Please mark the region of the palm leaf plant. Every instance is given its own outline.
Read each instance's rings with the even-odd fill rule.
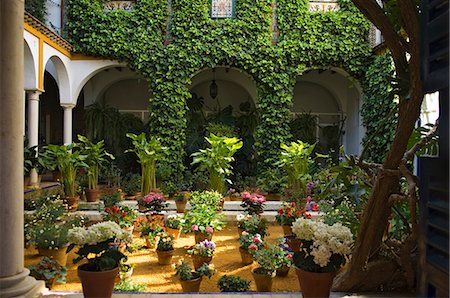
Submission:
[[[193,160],[192,164],[199,164],[199,170],[206,170],[209,175],[210,188],[220,193],[224,192],[226,177],[232,174],[232,170],[233,168],[231,163],[235,160],[233,156],[235,152],[241,148],[243,144],[239,139],[234,137],[232,138],[217,136],[211,133],[209,138],[205,138],[210,145],[210,148],[202,149],[197,152],[192,154]]]
[[[76,193],[76,185],[75,183],[77,170],[82,168],[86,168],[89,166],[85,163],[86,155],[83,155],[80,150],[78,150],[78,143],[73,143],[68,145],[59,145],[49,144],[46,149],[42,154],[42,158],[45,158],[48,163],[52,163],[56,164],[58,169],[62,175],[62,182],[64,190],[66,196],[70,197],[74,197]]]
[[[152,189],[156,189],[156,161],[162,159],[162,153],[166,148],[161,145],[159,139],[152,137],[148,141],[144,132],[138,135],[131,133],[127,133],[127,137],[129,137],[132,141],[134,148],[124,151],[127,152],[134,152],[138,156],[139,162],[141,165],[142,176],[141,183],[141,190],[143,194],[148,194]]]
[[[98,185],[99,173],[101,166],[105,164],[109,159],[113,160],[114,156],[106,151],[104,145],[104,140],[96,143],[91,142],[89,139],[81,135],[78,135],[78,139],[80,142],[81,153],[86,156],[85,163],[87,164],[88,186],[89,189],[97,189]]]

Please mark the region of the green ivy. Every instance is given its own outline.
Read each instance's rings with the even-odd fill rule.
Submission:
[[[392,58],[388,53],[375,58],[367,70],[367,73],[363,82],[364,97],[361,113],[364,125],[367,130],[363,142],[366,154],[363,158],[371,162],[381,163],[389,149],[393,139],[397,121],[396,112],[397,105],[394,100],[394,93],[392,92],[391,79],[394,74],[394,68]]]
[[[45,23],[47,18],[46,4],[46,0],[25,0],[25,10],[31,14],[36,18],[42,22]]]
[[[182,172],[185,149],[187,101],[191,98],[189,87],[192,78],[199,70],[221,66],[235,67],[251,75],[257,86],[258,96],[256,104],[260,121],[255,134],[255,147],[259,160],[258,167],[260,172],[273,166],[280,153],[280,144],[291,138],[289,126],[294,85],[297,77],[309,68],[340,67],[357,79],[361,79],[373,54],[367,42],[369,24],[348,0],[341,0],[342,10],[337,12],[317,13],[308,12],[307,0],[278,0],[277,11],[280,39],[276,45],[272,45],[271,22],[273,0],[236,0],[236,18],[212,21],[209,17],[209,0],[173,0],[170,26],[172,42],[165,46],[164,42],[169,11],[167,0],[137,0],[133,11],[102,11],[103,0],[69,0],[70,40],[77,52],[124,61],[135,71],[146,77],[154,96],[150,100],[150,132],[160,138],[167,149],[163,162],[170,166],[173,174]]]

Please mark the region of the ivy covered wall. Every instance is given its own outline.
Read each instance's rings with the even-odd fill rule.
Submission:
[[[70,40],[76,51],[89,55],[100,56],[126,62],[129,67],[146,77],[154,95],[150,102],[151,132],[159,136],[168,148],[166,159],[176,173],[180,173],[183,166],[187,107],[186,102],[190,97],[189,87],[191,77],[200,70],[220,66],[229,66],[238,68],[252,76],[256,83],[258,92],[257,105],[259,116],[255,147],[259,158],[259,171],[272,167],[279,154],[279,144],[290,139],[289,120],[292,103],[293,89],[297,77],[310,68],[340,67],[357,79],[362,79],[373,55],[367,41],[369,24],[347,0],[342,0],[340,12],[310,13],[306,0],[278,0],[276,12],[280,34],[278,44],[272,45],[271,21],[273,0],[236,0],[236,19],[211,20],[209,16],[209,0],[172,0],[171,20],[169,24],[172,41],[164,46],[169,11],[167,0],[137,0],[133,11],[103,11],[103,0],[69,0]]]

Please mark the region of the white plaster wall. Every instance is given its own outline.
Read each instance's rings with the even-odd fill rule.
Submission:
[[[145,93],[146,96],[132,95],[133,98],[145,98],[146,105],[145,110],[147,110],[148,106],[148,100],[151,96],[151,93],[147,91],[148,85],[146,80],[136,74],[136,73],[125,67],[120,67],[116,68],[115,67],[111,68],[105,69],[99,72],[86,83],[84,87],[84,101],[85,107],[93,103],[101,97],[103,97],[105,92],[119,82],[129,80],[134,80],[137,84],[136,88],[139,93]],[[127,87],[127,92],[133,92],[135,91]],[[129,102],[130,106],[135,106],[135,103]]]
[[[239,110],[239,104],[243,102],[250,101],[254,106],[253,100],[251,96],[242,86],[238,85],[234,82],[218,80],[215,81],[218,86],[218,95],[215,100],[211,99],[209,92],[209,87],[212,81],[206,81],[199,84],[190,90],[192,94],[195,93],[199,96],[204,98],[204,109],[207,111],[218,111],[218,100],[221,108],[222,109],[232,104],[234,114],[238,114]]]
[[[151,97],[151,93],[148,90],[146,81],[142,80],[132,79],[127,80],[119,81],[109,87],[104,93],[103,97],[106,103],[120,110],[136,110],[147,111],[149,104],[149,98]]]
[[[247,92],[255,103],[257,99],[257,93],[256,84],[251,76],[240,70],[239,69],[222,67],[216,67],[214,75],[212,69],[205,69],[198,72],[192,77],[192,81],[190,86],[190,90],[193,90],[199,85],[209,81],[208,86],[209,88],[209,84],[213,79],[214,76],[217,83],[219,81],[224,81],[231,82],[239,86]],[[219,96],[221,91],[219,89]]]
[[[55,31],[59,34],[60,34],[61,24],[61,0],[47,0],[45,4],[46,6],[47,14],[47,18],[46,22],[49,28]]]
[[[72,103],[71,94],[72,87],[71,84],[71,75],[70,71],[71,62],[70,58],[66,56],[57,50],[46,43],[44,43],[43,50],[43,65],[46,67],[49,60],[52,59],[52,62],[56,70],[56,80],[59,88],[61,105],[62,104]]]
[[[24,51],[25,49],[24,58],[24,90],[34,90],[38,88],[38,70],[39,48],[39,41],[37,37],[28,32],[24,30]]]

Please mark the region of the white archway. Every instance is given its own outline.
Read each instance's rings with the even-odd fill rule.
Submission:
[[[297,82],[294,89],[293,102],[294,112],[299,112],[303,104],[307,108],[302,111],[309,112],[317,116],[317,123],[320,127],[317,131],[317,138],[320,138],[320,128],[340,125],[338,124],[345,119],[343,129],[343,133],[341,141],[347,153],[352,154],[359,154],[361,151],[361,141],[364,133],[360,116],[361,100],[362,96],[360,84],[347,73],[343,70],[338,68],[333,68],[329,69],[322,69],[306,70],[302,75],[297,78]]]
[[[26,39],[24,39],[24,89],[27,90],[34,90],[38,89],[37,70],[36,66],[37,62],[34,57],[31,49]]]
[[[70,100],[71,88],[70,84],[69,75],[65,62],[58,56],[54,55],[49,57],[45,62],[45,71],[49,72],[56,81],[59,89],[59,94],[61,104],[65,101]]]

